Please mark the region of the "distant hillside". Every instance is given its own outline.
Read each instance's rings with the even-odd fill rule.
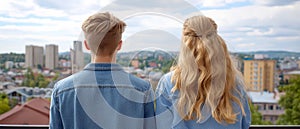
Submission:
[[[300,52],[281,51],[253,51],[251,52],[232,52],[232,54],[236,54],[246,56],[244,55],[249,55],[251,57],[256,54],[261,54],[268,55],[269,58],[275,59],[288,57],[292,57],[299,58],[300,60]],[[165,56],[169,55],[169,54],[173,56],[174,57],[178,57],[176,56],[180,53],[178,52],[167,52],[167,53],[163,51],[157,50],[155,51],[138,51],[124,52],[118,53],[117,58],[124,57],[131,57],[138,53],[139,53],[139,56],[147,55],[150,54],[150,55],[156,53],[154,54],[158,54],[160,53]]]
[[[176,58],[178,56],[179,52],[174,51],[170,51],[154,50],[151,51],[147,50],[144,50],[140,51],[136,51],[124,52],[120,52],[117,54],[117,58],[122,58],[126,57],[127,58],[131,58],[135,56],[143,57],[144,56],[151,56],[151,55],[155,57],[158,57],[156,56],[160,55],[166,58]]]
[[[25,62],[25,54],[10,53],[2,53],[4,54],[0,54],[0,64],[4,64],[6,61],[21,62]]]
[[[65,59],[70,60],[71,59],[70,54],[70,52],[63,52],[59,53],[59,58],[62,59],[62,58]],[[91,59],[90,54],[88,53],[84,53],[84,60],[85,64],[89,63]]]
[[[236,52],[234,53],[241,54],[245,54],[249,55],[260,54],[268,55],[269,58],[277,58],[292,57],[299,58],[300,56],[300,52],[296,52],[282,51],[256,51],[252,52]]]

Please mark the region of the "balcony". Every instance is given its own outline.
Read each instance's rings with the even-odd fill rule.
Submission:
[[[0,125],[0,129],[49,129],[49,126],[47,125]]]
[[[249,128],[252,129],[300,129],[300,125],[253,125]],[[0,129],[47,129],[50,127],[47,125],[0,125]]]

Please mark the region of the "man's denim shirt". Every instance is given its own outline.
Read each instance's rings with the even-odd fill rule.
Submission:
[[[152,129],[155,128],[153,96],[153,91],[149,83],[132,75],[125,72],[120,65],[107,63],[89,63],[82,71],[64,79],[56,83],[55,87],[54,87],[51,101],[50,114],[50,128],[53,129],[117,129],[139,129],[148,128]]]

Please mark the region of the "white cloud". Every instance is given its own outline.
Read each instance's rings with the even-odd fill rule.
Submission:
[[[66,0],[62,1],[58,0],[50,0],[46,1],[38,0],[34,0],[32,1],[41,7],[45,8],[49,8],[57,10],[61,10],[69,14],[80,14],[78,15],[84,14],[88,12],[90,12],[90,10],[98,11],[99,10],[112,2],[114,1],[112,0]]]
[[[280,49],[287,48],[294,51],[300,51],[299,47],[289,47],[299,41],[300,30],[300,25],[299,27],[300,20],[298,17],[298,12],[300,12],[300,3],[291,4],[282,6],[272,6],[252,5],[246,6],[227,9],[222,9],[206,10],[202,11],[205,15],[211,17],[215,20],[219,27],[219,32],[222,37],[226,40],[230,48],[235,51],[244,50],[269,49]],[[245,45],[249,43],[249,46]]]
[[[253,0],[254,3],[260,5],[271,6],[275,6],[288,5],[293,4],[297,2],[299,2],[299,0]]]
[[[65,36],[61,34],[67,34],[72,33],[74,37],[76,31],[79,35],[81,29],[73,29],[76,28],[80,28],[82,21],[90,15],[98,10],[99,4],[96,4],[100,1],[87,2],[89,1],[80,1],[63,1],[66,3],[71,3],[69,4],[62,4],[57,1],[50,1],[46,2],[38,1],[32,1],[32,5],[39,9],[47,9],[61,11],[68,15],[61,20],[52,19],[52,17],[42,18],[14,18],[0,17],[0,21],[6,22],[17,23],[21,23],[40,24],[38,25],[28,25],[24,26],[14,25],[5,25],[0,27],[0,31],[17,31],[22,32],[22,34],[15,34],[16,37],[24,38],[24,36],[20,37],[23,33],[28,33],[34,34],[39,32],[50,36],[46,36],[49,37],[54,36],[53,39],[57,39],[59,41],[64,38],[58,38]],[[191,6],[186,1],[182,0],[172,0],[173,2],[169,3],[170,1],[166,2],[158,0],[150,0],[142,2],[140,1],[123,1],[119,0],[112,4],[108,0],[100,6],[103,6],[107,4],[111,4],[102,10],[110,10],[118,15],[123,15],[133,14],[138,12],[151,11],[160,13],[163,12],[167,13],[173,16],[181,12],[180,10],[187,8]],[[126,31],[124,35],[125,38],[144,30],[142,28],[149,29],[159,29],[168,31],[175,35],[179,36],[181,32],[177,30],[180,29],[181,31],[182,24],[177,22],[173,19],[167,18],[163,16],[156,16],[142,15],[138,16],[135,16],[131,18],[126,20],[126,21],[130,27]],[[37,36],[36,40],[39,40],[41,36]],[[168,3],[169,6],[165,7]],[[182,7],[180,9],[176,7]],[[80,11],[77,14],[76,11]],[[184,21],[184,18],[180,19]]]
[[[211,8],[218,7],[222,7],[226,6],[230,4],[242,2],[248,1],[246,0],[188,0],[186,0],[191,2],[189,3],[194,3],[192,4],[202,7],[207,7]]]
[[[156,30],[160,30],[168,32],[173,35],[179,37],[180,37],[182,28],[182,23],[173,19],[159,15],[144,15],[140,16],[132,17],[124,21],[127,23],[127,27],[124,34],[124,38],[126,38],[136,33],[138,33],[142,31],[155,29]]]
[[[240,43],[242,44],[238,44],[235,46],[242,48],[247,48],[255,46],[255,43]]]
[[[284,42],[288,42],[292,41],[299,42],[300,41],[300,37],[298,36],[279,36],[274,38],[276,39],[276,40]]]
[[[142,0],[144,1],[138,0],[116,0],[107,6],[101,9],[100,11],[109,11],[116,15],[118,17],[122,19],[129,16],[134,14],[146,12],[161,13],[166,15],[170,15],[182,20],[186,19],[189,15],[195,12],[199,12],[199,10],[193,5],[189,3],[191,2],[184,0],[167,0],[169,1],[161,0]]]
[[[174,50],[172,51],[179,51],[180,41],[181,40],[177,37],[168,32],[161,30],[144,30],[146,31],[141,31],[130,36],[124,40],[122,49],[121,50],[122,52],[126,51],[141,50],[147,48],[157,48],[168,51]]]
[[[0,8],[0,15],[6,15],[10,17],[27,17],[31,15],[41,17],[64,17],[68,15],[64,12],[65,11],[46,8],[41,7],[34,3],[33,0],[25,0],[21,1],[17,0],[5,0],[0,2],[0,4],[4,6]]]
[[[81,25],[82,19],[70,20],[70,14],[69,14],[63,10],[60,10],[51,8],[43,7],[37,4],[33,0],[15,1],[17,0],[5,1],[0,1],[1,6],[3,5],[5,6],[0,8],[0,38],[1,44],[5,43],[9,42],[13,44],[23,44],[21,45],[13,45],[16,51],[25,50],[17,47],[25,48],[24,44],[30,44],[34,43],[39,44],[56,43],[60,43],[62,47],[62,51],[69,51],[69,45],[62,45],[66,43],[71,44],[73,40],[77,40],[81,30]],[[0,52],[7,51],[15,51],[8,46],[3,46],[1,45]]]
[[[245,33],[248,35],[251,36],[269,36],[274,34],[275,33],[273,28],[268,29],[267,31],[263,31],[259,29],[253,29],[253,31]]]
[[[72,45],[72,40],[78,40],[81,30],[80,28],[83,21],[90,15],[100,10],[113,12],[117,16],[122,18],[136,13],[145,12],[161,13],[172,16],[183,20],[188,17],[200,13],[194,6],[198,5],[210,8],[207,10],[200,10],[206,15],[213,18],[218,23],[220,35],[228,42],[229,49],[236,51],[246,50],[286,48],[291,50],[300,51],[299,47],[289,47],[296,44],[294,43],[299,43],[300,27],[298,24],[300,20],[298,17],[300,10],[300,3],[290,0],[283,2],[279,0],[269,0],[265,1],[255,0],[186,0],[173,0],[169,1],[159,0],[100,0],[71,0],[62,1],[56,0],[47,1],[33,0],[1,0],[0,3],[0,42],[15,42],[23,42],[27,43],[38,42],[52,42],[63,43],[61,51],[67,51],[69,46]],[[149,40],[151,37],[160,38],[156,31],[152,31],[144,33],[145,30],[153,29],[167,32],[180,38],[182,25],[175,20],[157,15],[139,15],[126,20],[128,26],[123,37],[126,39],[134,36],[139,45],[143,46],[140,36],[144,40]],[[228,6],[240,2],[251,3],[248,5],[244,5],[240,7],[236,7]],[[166,37],[171,38],[163,35],[166,46],[172,46],[172,38],[168,42]],[[6,49],[1,45],[0,52]],[[127,48],[130,50],[136,48],[131,46]],[[153,43],[154,47],[158,43],[162,41]],[[130,40],[132,43],[136,40]]]
[[[295,16],[297,16],[299,11],[300,11],[300,5],[299,3],[297,4],[284,6],[276,7],[270,7],[255,5],[240,7],[228,9],[210,10],[206,10],[202,11],[204,14],[214,19],[221,25],[229,28],[234,27],[236,28],[241,26],[242,27],[247,28],[256,26],[259,27],[263,26],[267,27],[272,26],[283,26],[290,27],[288,26],[296,27],[300,27],[296,24],[300,22],[300,19]]]

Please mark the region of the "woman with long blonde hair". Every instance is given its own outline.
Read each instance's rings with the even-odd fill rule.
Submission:
[[[251,116],[247,99],[247,95],[245,91],[243,78],[239,71],[235,67],[231,59],[224,40],[218,35],[217,28],[217,24],[210,18],[201,15],[188,18],[184,23],[183,28],[181,48],[177,65],[171,68],[171,72],[163,76],[160,81],[156,90],[156,118],[157,128],[164,129],[248,129],[251,121],[250,115]]]

